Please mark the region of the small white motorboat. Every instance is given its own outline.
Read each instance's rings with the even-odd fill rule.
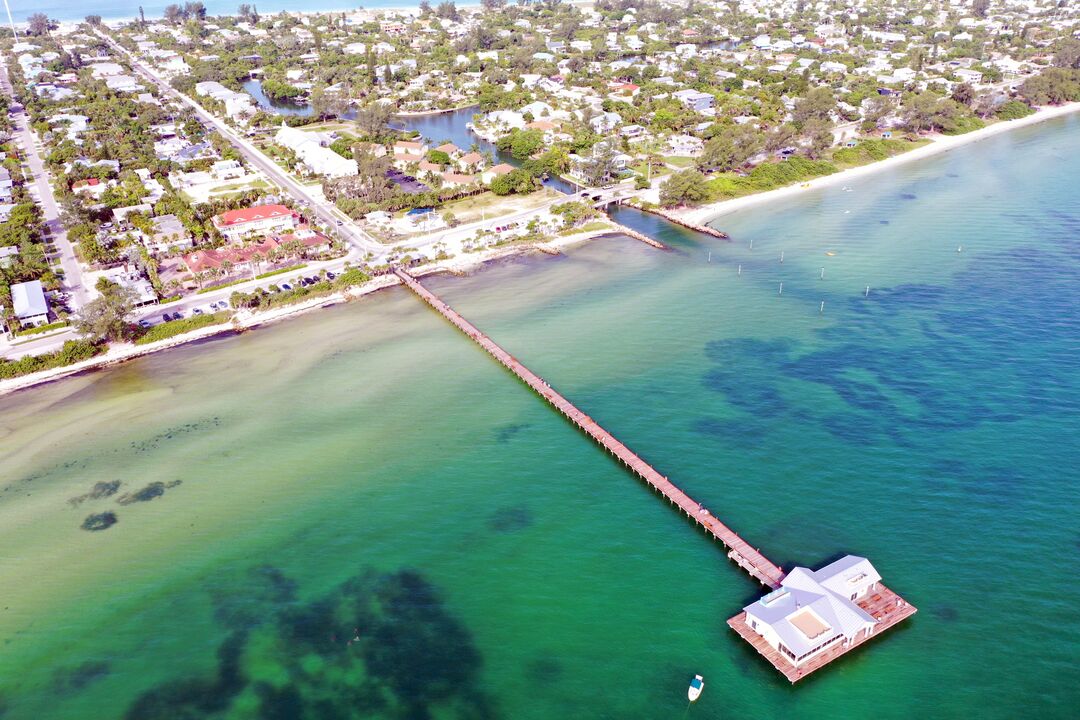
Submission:
[[[690,702],[696,701],[700,696],[704,687],[704,681],[702,675],[696,675],[690,683],[688,690],[688,697]]]

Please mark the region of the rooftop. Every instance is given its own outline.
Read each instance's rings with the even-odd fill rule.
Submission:
[[[295,212],[286,206],[277,204],[263,205],[242,209],[226,211],[213,219],[218,227],[228,227],[256,221],[292,216],[296,216]]]

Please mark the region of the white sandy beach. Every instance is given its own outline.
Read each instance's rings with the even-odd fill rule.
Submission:
[[[345,291],[259,312],[244,310],[237,312],[231,322],[208,326],[156,342],[143,345],[128,343],[113,344],[104,354],[71,365],[42,371],[0,381],[0,396],[5,395],[76,374],[117,364],[218,335],[246,331],[352,300],[401,283],[394,275],[383,275],[374,278],[360,286],[350,288]],[[619,234],[614,226],[608,229],[589,231],[554,238],[546,242],[503,246],[476,253],[463,253],[431,265],[421,266],[412,271],[417,277],[441,273],[461,274],[495,260],[535,251],[556,255],[564,248],[585,242],[600,236]]]
[[[960,146],[970,144],[998,134],[1066,115],[1080,110],[1080,102],[1056,106],[1041,107],[1036,113],[1017,120],[997,122],[979,130],[956,136],[930,135],[931,143],[902,154],[884,160],[853,168],[805,182],[747,196],[725,200],[697,207],[678,210],[672,213],[689,223],[704,224],[720,216],[750,207],[796,195],[811,190],[839,184],[848,184],[854,179],[938,154]]]
[[[262,312],[244,311],[237,313],[231,324],[209,326],[148,345],[118,344],[102,355],[73,365],[0,381],[0,396],[85,371],[115,364],[216,335],[254,328],[349,300],[399,283],[394,276],[381,276],[348,291]],[[980,130],[958,136],[931,136],[933,142],[901,155],[787,187],[671,213],[688,222],[699,224],[735,211],[796,195],[811,189],[849,182],[856,178],[924,158],[1001,133],[1079,111],[1080,102],[1041,108],[1034,114],[1022,119],[996,123]],[[492,261],[536,250],[556,255],[561,249],[606,235],[618,234],[619,230],[613,223],[612,228],[579,233],[534,244],[507,245],[476,253],[460,253],[447,260],[416,268],[413,273],[420,276],[443,272],[463,273]]]

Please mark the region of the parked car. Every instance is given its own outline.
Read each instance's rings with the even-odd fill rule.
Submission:
[[[172,320],[173,319],[171,315],[168,313],[166,313],[162,315],[162,321],[164,322],[168,322]]]
[[[337,277],[336,276],[333,272],[327,270],[326,277],[329,280],[333,280]]]
[[[193,315],[202,315],[204,311],[200,308],[195,308],[191,311]]]
[[[138,322],[138,325],[142,328],[146,329],[151,327],[151,323],[148,320],[144,319]]]
[[[282,283],[281,288],[286,291],[290,291],[294,288],[288,283]]]

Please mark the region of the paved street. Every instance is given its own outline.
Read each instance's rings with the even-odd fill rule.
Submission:
[[[310,192],[304,185],[294,179],[246,138],[204,108],[190,97],[177,91],[134,55],[117,43],[107,34],[99,30],[98,34],[117,52],[125,56],[135,71],[159,88],[162,93],[175,99],[191,108],[203,123],[214,128],[233,144],[249,163],[261,171],[320,221],[337,232],[353,247],[363,254],[370,253],[377,255],[385,252],[385,247],[372,238],[332,204]]]
[[[246,292],[284,283],[296,286],[299,278],[317,275],[322,270],[340,273],[346,263],[357,264],[364,261],[379,265],[394,249],[417,248],[423,251],[438,243],[458,245],[481,229],[490,230],[513,223],[524,226],[534,217],[546,215],[552,206],[564,202],[583,199],[581,194],[556,197],[538,207],[469,223],[453,228],[420,235],[389,245],[378,242],[330,203],[315,195],[276,164],[249,141],[184,94],[178,92],[105,34],[98,32],[117,52],[125,55],[135,70],[166,93],[192,108],[203,123],[216,129],[240,151],[248,162],[266,175],[318,220],[337,231],[349,246],[349,254],[337,260],[308,263],[304,269],[259,280],[252,280],[204,293],[190,295],[177,302],[140,308],[133,314],[133,320],[159,324],[166,313],[190,317],[195,308],[207,314],[215,311],[212,305],[226,302],[235,291]],[[27,142],[36,184],[67,277],[78,280],[67,288],[77,306],[86,303],[88,293],[81,283],[81,270],[59,222],[59,211],[45,175],[36,138],[26,126],[26,118],[21,113],[17,118],[21,136]],[[56,350],[66,341],[78,336],[71,328],[45,337],[18,340],[11,344],[0,340],[0,355],[13,358]],[[603,202],[627,195],[624,189],[610,188],[603,191],[589,191],[590,201],[596,196]],[[1,69],[0,80],[9,94],[11,88]]]
[[[26,166],[33,177],[27,178],[30,194],[42,210],[43,217],[56,252],[49,258],[55,264],[60,264],[64,277],[63,289],[69,296],[69,309],[75,311],[87,302],[90,293],[83,283],[82,268],[78,262],[72,245],[67,238],[67,234],[60,221],[60,211],[44,164],[40,142],[35,133],[29,128],[27,115],[21,108],[11,115],[18,144],[24,149]],[[6,68],[0,66],[0,86],[15,104],[12,87]]]

